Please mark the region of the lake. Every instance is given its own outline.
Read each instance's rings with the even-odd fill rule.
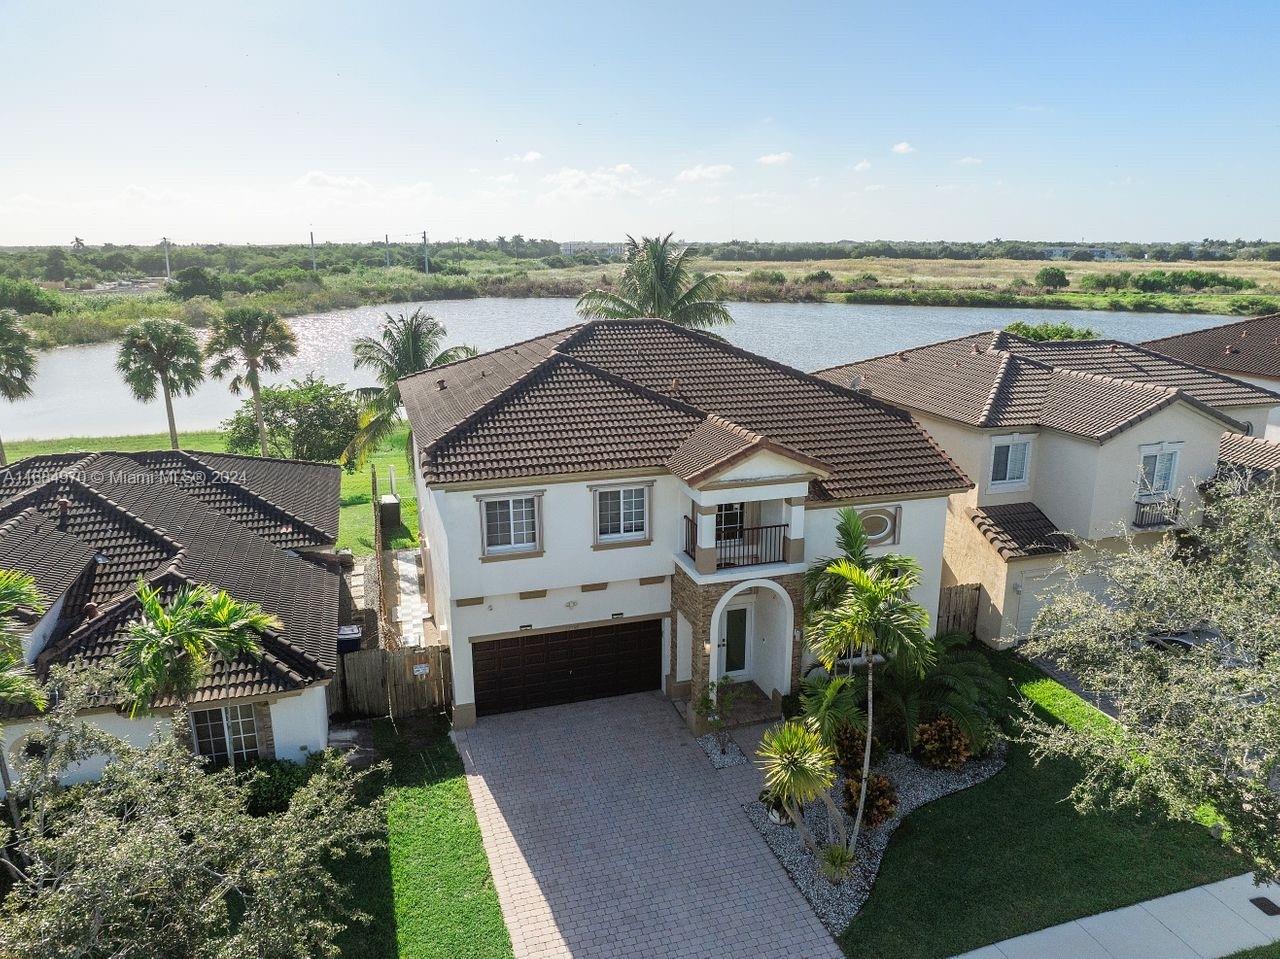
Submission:
[[[807,371],[1004,325],[1014,321],[1063,321],[1095,328],[1108,336],[1125,340],[1144,340],[1224,323],[1222,316],[1113,312],[831,304],[784,304],[738,303],[731,306],[737,324],[722,333],[735,344]],[[373,383],[367,372],[353,369],[350,345],[355,336],[376,335],[384,314],[422,306],[448,328],[448,345],[468,343],[484,351],[577,323],[572,298],[519,299],[483,298],[414,304],[383,305],[294,317],[290,321],[298,337],[299,353],[271,382],[302,376],[309,372],[355,387]],[[116,343],[61,348],[41,353],[32,397],[16,403],[0,403],[0,436],[7,440],[163,432],[166,428],[162,401],[145,406],[133,399],[114,368]],[[195,395],[174,401],[179,431],[218,427],[240,404],[221,381],[208,381]]]

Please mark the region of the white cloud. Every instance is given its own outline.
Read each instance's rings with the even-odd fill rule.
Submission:
[[[884,184],[870,184],[864,187],[865,192],[878,192],[884,189]]]
[[[852,167],[854,171],[860,173],[865,172],[871,168],[872,164],[868,159],[862,159]]]
[[[293,185],[296,190],[312,194],[319,201],[335,204],[349,204],[372,205],[425,199],[433,195],[432,184],[422,181],[389,187],[378,187],[361,177],[334,175],[318,170],[312,170],[295,180]]]
[[[640,175],[632,165],[624,163],[608,167],[602,167],[590,171],[566,167],[543,177],[541,181],[551,188],[539,196],[539,202],[550,202],[555,200],[612,199],[622,196],[643,196],[653,185],[652,179]]]
[[[318,170],[312,170],[295,180],[293,186],[298,189],[321,192],[333,195],[352,195],[372,192],[373,186],[364,178],[334,175]]]
[[[981,158],[973,156],[965,156],[956,161],[960,165],[973,166],[980,165],[984,162]]]
[[[507,157],[508,162],[525,163],[533,163],[543,159],[543,155],[539,151],[531,150],[521,154],[515,154]]]
[[[678,182],[691,182],[717,180],[732,172],[733,168],[730,164],[713,164],[707,165],[699,164],[679,172],[676,178]]]
[[[903,155],[915,152],[915,148],[907,141],[902,141],[893,145],[891,148],[892,153]]]
[[[489,177],[490,180],[497,183],[510,184],[518,182],[518,178],[516,174],[512,173],[498,175]]]
[[[760,164],[768,166],[774,166],[785,165],[793,158],[793,154],[787,150],[782,152],[767,154],[759,157],[756,161]]]

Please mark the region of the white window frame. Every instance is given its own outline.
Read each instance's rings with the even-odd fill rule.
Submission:
[[[1178,487],[1178,474],[1179,456],[1183,443],[1179,441],[1142,445],[1139,450],[1138,478],[1137,483],[1137,497],[1139,502],[1155,501],[1170,498]],[[1156,461],[1153,470],[1153,479],[1159,476],[1160,457],[1169,457],[1170,464],[1168,472],[1167,488],[1157,489],[1148,486],[1145,464],[1148,457],[1155,457]]]
[[[875,547],[898,545],[901,539],[901,517],[902,509],[899,505],[888,507],[875,507],[858,510],[859,516],[863,522],[865,531],[865,523],[868,518],[882,518],[889,524],[885,533],[877,537],[867,533],[868,546]]]
[[[987,473],[987,481],[988,489],[994,491],[1014,491],[1027,489],[1030,484],[1031,463],[1033,452],[1033,436],[1016,433],[993,437]],[[997,451],[1001,447],[1012,447],[1025,444],[1026,450],[1021,478],[997,480],[993,478]],[[1006,460],[1006,477],[1008,468]]]
[[[651,539],[652,484],[632,484],[626,484],[592,487],[593,511],[593,532],[594,542],[600,544],[646,541]],[[601,529],[601,496],[617,494],[619,499],[619,517],[620,531],[615,533],[604,533]],[[629,531],[622,529],[625,525],[625,508],[622,501],[625,494],[633,494],[640,493],[643,515],[642,529]]]
[[[192,746],[196,754],[216,762],[226,760],[234,769],[257,760],[262,756],[261,737],[253,704],[239,704],[215,708],[192,711]],[[225,757],[210,751],[202,750],[195,716],[216,712],[220,720],[223,739],[222,745],[225,750]],[[252,731],[246,734],[244,727],[247,723]],[[252,748],[245,745],[252,738]]]
[[[484,556],[530,553],[536,553],[542,550],[542,491],[529,491],[505,493],[478,497],[480,510],[480,533],[482,552]],[[507,544],[491,544],[489,540],[489,526],[488,521],[490,504],[507,503],[508,521],[511,527],[511,542]],[[513,505],[515,501],[532,501],[533,537],[531,542],[515,542]]]

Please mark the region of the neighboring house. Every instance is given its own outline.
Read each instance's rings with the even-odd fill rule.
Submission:
[[[1280,441],[1259,437],[1228,433],[1222,437],[1219,453],[1219,465],[1223,476],[1241,480],[1247,485],[1271,478],[1280,472]]]
[[[0,567],[29,573],[48,606],[43,616],[27,615],[22,630],[23,654],[42,678],[53,665],[109,667],[124,643],[126,626],[138,616],[136,591],[140,578],[170,597],[184,586],[200,583],[224,590],[240,601],[256,602],[281,620],[284,630],[262,636],[263,654],[258,660],[219,661],[190,702],[194,749],[215,761],[237,764],[259,758],[301,759],[328,744],[326,688],[335,669],[341,578],[330,562],[338,524],[340,471],[331,465],[199,452],[165,452],[40,455],[0,469]],[[155,715],[130,720],[119,702],[101,702],[92,714],[94,723],[134,744],[146,743],[176,704],[169,698],[155,703]],[[0,713],[5,750],[18,750],[38,719],[30,709]],[[107,757],[98,757],[77,769],[76,780],[96,777]]]
[[[904,411],[730,345],[719,337],[650,319],[590,322],[402,379],[399,386],[412,425],[424,559],[434,626],[451,650],[455,726],[464,727],[485,714],[653,689],[685,702],[725,675],[750,683],[775,703],[798,683],[803,652],[803,572],[814,559],[834,554],[838,506],[856,506],[877,549],[913,553],[925,568],[918,598],[933,614],[938,606],[947,497],[969,487],[968,479]]]
[[[945,584],[980,583],[978,636],[990,642],[1004,642],[1027,632],[1041,607],[1048,588],[1060,580],[1063,555],[1084,539],[1103,550],[1123,547],[1126,533],[1146,539],[1185,520],[1199,507],[1199,483],[1216,475],[1223,434],[1260,431],[1280,397],[1261,388],[1117,341],[1034,342],[1003,332],[988,332],[924,346],[823,371],[816,375],[910,410],[964,471],[977,480],[977,487],[952,496],[947,532]]]
[[[1276,392],[1280,392],[1280,314],[1272,314],[1146,342],[1143,346],[1183,361],[1222,373]],[[1264,432],[1268,438],[1280,440],[1280,408],[1275,408]]]

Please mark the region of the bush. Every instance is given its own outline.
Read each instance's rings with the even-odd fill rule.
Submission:
[[[826,270],[820,270],[810,273],[804,276],[802,282],[809,284],[829,283],[833,281],[833,274]]]
[[[963,729],[953,720],[945,716],[941,716],[931,721],[920,724],[916,731],[917,755],[922,763],[933,768],[959,770],[970,757],[971,753],[969,741]]]
[[[540,261],[547,267],[553,269],[562,269],[574,266],[574,262],[564,255],[558,254],[553,255],[544,257]]]
[[[873,773],[868,782],[866,801],[864,812],[864,823],[869,828],[875,828],[892,818],[897,810],[899,799],[893,783],[883,774]],[[856,816],[861,784],[860,776],[846,778],[844,784],[843,808],[851,816]]]
[[[1033,324],[1022,321],[1015,321],[1004,328],[1008,332],[1035,341],[1068,340],[1094,340],[1099,338],[1099,333],[1091,328],[1077,327],[1067,323],[1042,322]]]
[[[313,753],[301,764],[278,759],[260,760],[245,768],[240,774],[247,790],[246,808],[250,815],[261,816],[282,812],[287,809],[294,794],[307,783],[325,763],[325,753]]]
[[[781,711],[783,719],[788,720],[799,717],[803,711],[800,696],[798,692],[792,692],[783,696],[781,702]]]
[[[169,283],[169,292],[176,299],[186,300],[198,296],[205,296],[219,300],[224,292],[220,278],[208,270],[200,267],[191,267],[178,272]]]
[[[761,283],[780,286],[786,284],[786,277],[783,272],[775,270],[752,270],[747,274],[746,281],[752,283]]]
[[[835,747],[838,766],[847,778],[860,778],[862,769],[866,742],[865,734],[853,726],[847,726],[836,736]],[[879,763],[884,758],[885,748],[879,739],[872,737],[872,765]]]
[[[0,309],[11,309],[21,314],[52,314],[64,308],[63,298],[56,293],[42,288],[36,284],[27,280],[11,280],[0,276]]]
[[[834,843],[823,847],[818,854],[819,868],[824,878],[833,885],[841,883],[846,877],[855,860],[855,856],[853,852],[840,843]]]
[[[1064,288],[1069,285],[1069,280],[1064,270],[1057,267],[1043,267],[1035,275],[1035,282],[1038,286],[1053,290]]]

